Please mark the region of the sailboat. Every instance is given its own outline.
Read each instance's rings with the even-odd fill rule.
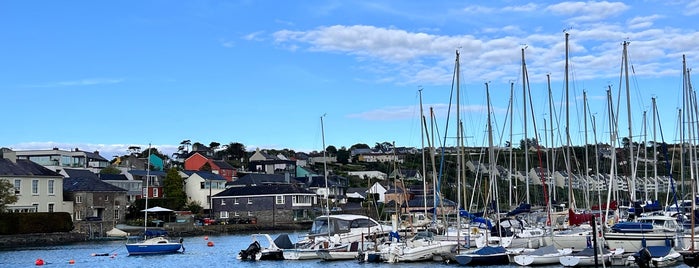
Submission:
[[[149,151],[148,157],[146,171],[147,169],[146,182],[145,205],[146,209],[144,211],[144,238],[142,241],[130,243],[127,240],[126,247],[129,255],[165,254],[178,253],[181,249],[184,253],[183,239],[181,238],[177,241],[171,241],[165,237],[166,232],[162,231],[152,230],[147,230],[148,212],[152,212],[148,208],[148,204],[150,172],[150,159],[151,147],[149,144],[148,153]]]

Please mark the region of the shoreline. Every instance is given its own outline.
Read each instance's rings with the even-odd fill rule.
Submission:
[[[89,234],[77,232],[50,233],[43,233],[8,235],[0,235],[0,250],[3,251],[26,247],[64,245],[74,243],[90,241],[121,240],[126,240],[126,238],[118,238],[108,237],[90,238]],[[307,224],[278,224],[274,225],[254,224],[231,224],[229,225],[219,225],[193,226],[186,228],[153,228],[167,231],[170,237],[189,237],[205,235],[239,234],[241,232],[268,231],[293,231],[308,230],[311,226]],[[142,232],[129,234],[132,236],[141,235]]]

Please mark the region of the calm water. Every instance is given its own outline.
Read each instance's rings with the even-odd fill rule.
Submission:
[[[297,267],[309,268],[318,267],[363,267],[367,268],[382,267],[457,267],[457,265],[434,262],[390,264],[376,263],[358,263],[354,261],[346,261],[328,262],[316,260],[304,261],[273,261],[243,262],[236,259],[237,253],[242,249],[247,247],[251,241],[250,233],[235,235],[209,236],[207,241],[204,236],[186,238],[184,243],[186,251],[180,254],[144,256],[128,256],[124,245],[125,241],[88,242],[61,246],[22,248],[10,251],[0,251],[0,267],[34,267],[36,259],[40,258],[44,260],[46,267],[177,267],[252,267],[256,268],[275,267],[284,267],[288,268]],[[91,256],[99,253],[107,253],[111,256]],[[211,247],[206,246],[208,241],[212,241],[215,246]],[[293,233],[290,237],[295,238],[302,233]],[[74,260],[75,264],[69,264],[69,260]],[[688,267],[683,264],[677,267]],[[514,265],[502,267],[517,267]],[[275,238],[276,234],[271,235]]]

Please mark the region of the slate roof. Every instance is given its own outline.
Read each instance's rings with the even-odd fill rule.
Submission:
[[[156,171],[150,170],[152,171],[142,170],[130,170],[129,173],[135,176],[145,176],[149,174],[153,176],[157,176],[162,177],[166,176],[166,172],[164,171]]]
[[[222,160],[212,160],[212,162],[220,168],[223,169],[234,170],[235,168],[227,162]]]
[[[267,195],[290,194],[314,194],[314,193],[302,188],[295,185],[289,184],[276,184],[274,185],[259,185],[253,186],[233,187],[229,188],[218,194],[214,195],[214,197],[226,197],[260,195]]]
[[[53,171],[33,162],[29,160],[23,159],[17,159],[15,163],[9,160],[4,158],[0,158],[0,176],[45,176],[62,177],[61,175]]]
[[[427,201],[426,206],[425,206],[424,202],[425,197],[422,196],[424,195],[416,195],[413,199],[409,200],[407,206],[412,207],[431,207],[434,206],[434,196],[428,196],[426,197]],[[443,197],[440,203],[440,199],[437,199],[437,206],[441,206],[456,207],[456,202],[450,200]]]
[[[303,177],[306,178],[306,183],[308,187],[323,187],[321,188],[330,187],[343,187],[343,185],[336,180],[338,179],[334,176],[329,176],[327,182],[327,187],[326,185],[324,176],[314,176],[310,177]]]
[[[263,174],[251,173],[253,174],[248,174],[226,185],[253,185],[272,184],[277,183],[277,184],[281,183],[299,183],[299,181],[293,178],[289,178],[288,182],[286,181],[286,177],[284,175],[274,174]]]
[[[95,159],[104,161],[108,161],[108,160],[104,158],[100,155],[98,153],[83,151],[80,152],[84,152],[87,158]]]
[[[221,175],[206,171],[182,171],[189,176],[191,176],[194,174],[196,174],[206,180],[223,180],[225,181],[227,179],[222,176]]]
[[[123,174],[98,174],[98,177],[102,180],[128,180],[128,178]]]
[[[110,184],[102,181],[95,177],[70,177],[63,180],[63,188],[64,192],[79,192],[77,191],[86,192],[127,192],[127,190]]]
[[[98,175],[94,173],[89,170],[79,169],[64,169],[64,170],[68,176],[67,177],[75,178],[76,177],[92,178],[96,178],[99,179]]]

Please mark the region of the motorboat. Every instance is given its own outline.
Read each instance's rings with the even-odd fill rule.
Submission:
[[[522,266],[541,265],[554,264],[559,263],[559,257],[570,255],[572,253],[572,249],[558,249],[552,245],[541,247],[532,251],[525,251],[518,255],[514,256],[514,262]]]

